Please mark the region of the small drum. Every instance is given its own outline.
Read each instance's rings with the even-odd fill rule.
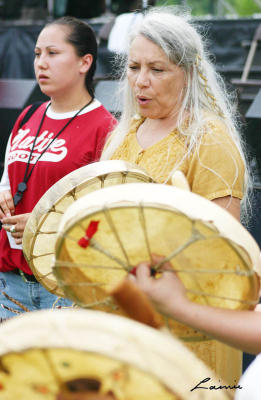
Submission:
[[[59,285],[68,297],[82,307],[92,308],[110,312],[121,313],[108,293],[118,283],[141,261],[150,260],[152,253],[165,256],[165,260],[170,262],[186,287],[189,298],[198,303],[233,309],[251,309],[258,301],[259,280],[254,270],[260,271],[260,249],[252,237],[237,220],[221,207],[193,193],[166,185],[137,183],[130,185],[116,186],[98,191],[83,197],[68,208],[61,221],[55,251],[56,257],[54,271]],[[239,378],[241,366],[236,374],[227,358],[219,357],[219,352],[211,351],[210,340],[201,334],[170,319],[165,318],[165,324],[180,338],[186,341],[191,349],[220,375],[224,376],[230,381]],[[160,270],[160,264],[154,267]],[[91,234],[92,226],[96,227]],[[219,343],[215,346],[225,346]]]
[[[23,237],[23,251],[26,259],[30,267],[37,279],[47,290],[60,296],[64,295],[62,289],[57,286],[56,280],[52,273],[54,248],[58,225],[62,216],[65,211],[74,201],[91,192],[108,186],[126,183],[141,182],[151,182],[152,180],[144,170],[133,164],[122,161],[114,160],[93,163],[78,169],[65,176],[55,184],[44,194],[36,205],[31,214],[26,225]]]
[[[3,324],[0,329],[0,400],[24,399],[29,400],[72,400],[76,399],[103,400],[209,400],[231,400],[231,390],[220,390],[192,389],[199,385],[208,388],[212,385],[219,387],[222,383],[200,360],[177,340],[154,329],[125,318],[100,312],[81,310],[46,310],[31,313],[11,319]],[[200,384],[205,379],[204,383]]]

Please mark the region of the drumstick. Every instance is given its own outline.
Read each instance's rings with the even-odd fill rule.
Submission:
[[[137,321],[145,324],[157,329],[163,328],[163,323],[160,316],[155,310],[153,306],[145,294],[133,283],[129,280],[124,280],[121,282],[110,291],[110,295],[113,296],[117,303],[125,312],[129,317]]]

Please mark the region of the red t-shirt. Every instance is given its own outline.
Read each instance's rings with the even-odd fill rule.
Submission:
[[[65,125],[75,113],[57,114],[48,109],[34,148],[28,171],[35,166],[22,199],[16,207],[15,214],[30,213],[43,194],[56,182],[69,173],[91,162],[98,161],[107,135],[116,124],[116,120],[96,99],[88,107],[73,120],[50,146],[35,165],[36,160],[53,138]],[[43,103],[35,112],[22,128],[18,129],[20,122],[28,109],[24,110],[15,123],[11,138],[11,145],[8,157],[8,172],[12,195],[16,193],[18,184],[24,180],[24,174],[32,145],[47,103]],[[0,271],[8,271],[18,268],[31,275],[31,271],[25,260],[21,250],[11,248],[5,231],[3,228],[0,232]]]

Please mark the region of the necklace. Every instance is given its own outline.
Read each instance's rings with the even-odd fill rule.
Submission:
[[[90,101],[79,110],[76,113],[60,130],[55,136],[45,149],[44,149],[40,155],[37,159],[35,163],[32,167],[30,171],[29,170],[30,163],[37,138],[39,135],[41,129],[48,109],[51,104],[51,103],[48,104],[43,115],[36,133],[32,147],[32,148],[29,155],[24,176],[23,181],[18,184],[16,193],[15,194],[13,198],[14,203],[15,207],[22,199],[25,191],[27,190],[28,186],[27,184],[37,163],[43,155],[51,145],[74,119],[79,115],[81,111],[92,103],[93,99],[93,97]]]

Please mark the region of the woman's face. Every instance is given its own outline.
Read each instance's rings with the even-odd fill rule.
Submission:
[[[77,90],[84,84],[84,78],[86,70],[83,60],[83,57],[79,57],[76,53],[75,48],[65,40],[69,32],[67,27],[59,25],[50,25],[42,30],[37,40],[35,48],[35,55],[34,66],[36,78],[43,93],[51,97],[56,96],[68,96],[72,91]]]
[[[131,45],[128,61],[128,66],[127,77],[142,116],[153,119],[161,119],[175,117],[180,107],[183,94],[183,90],[185,86],[185,77],[182,68],[171,62],[161,48],[140,34],[133,41]]]

